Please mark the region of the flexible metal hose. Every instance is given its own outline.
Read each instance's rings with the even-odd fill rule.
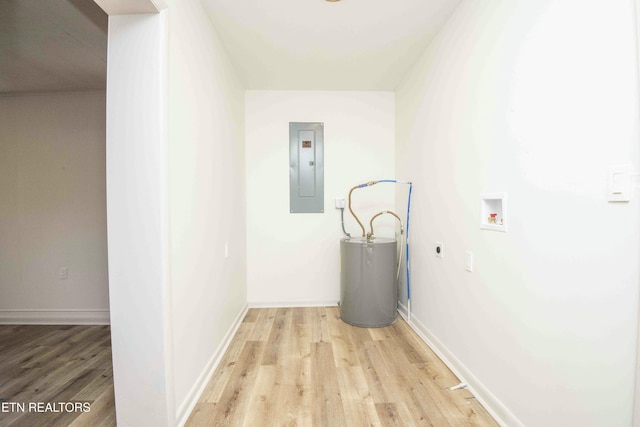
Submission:
[[[374,235],[373,225],[373,221],[378,217],[384,214],[389,214],[395,217],[399,221],[400,225],[400,240],[399,238],[400,253],[398,258],[396,279],[399,279],[400,270],[402,261],[403,250],[403,246],[402,241],[404,234],[403,224],[401,219],[398,215],[391,211],[381,211],[373,216],[370,221],[370,232],[367,236],[368,239],[373,239]]]
[[[343,233],[350,239],[351,238],[351,234],[346,231],[344,224],[344,208],[340,208],[341,212],[341,221]]]
[[[361,184],[354,187],[349,191],[348,198],[348,207],[350,212],[355,219],[358,224],[361,228],[362,232],[362,237],[366,237],[366,231],[364,226],[355,213],[352,208],[351,204],[352,198],[352,194],[355,189],[362,188],[368,186],[373,185],[377,183],[378,182],[374,181],[365,184]]]
[[[400,222],[401,232],[402,234],[403,232],[403,226],[401,218],[395,213],[391,211],[381,211],[373,216],[370,221],[370,233],[368,237],[373,237],[374,235],[373,225],[373,221],[378,217],[384,214],[389,214],[393,216]]]

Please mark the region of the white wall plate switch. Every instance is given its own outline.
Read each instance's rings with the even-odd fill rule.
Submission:
[[[465,251],[465,270],[472,272],[473,270],[473,255],[471,251]]]
[[[608,179],[607,200],[611,202],[629,202],[631,197],[631,166],[624,166],[614,167],[609,170]]]

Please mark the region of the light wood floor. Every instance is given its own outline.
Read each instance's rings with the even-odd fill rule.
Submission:
[[[110,335],[109,326],[17,326],[1,325],[0,330],[0,404],[25,403],[25,411],[16,410],[3,411],[0,405],[0,426],[92,426],[116,426],[112,374]],[[45,413],[29,412],[28,402],[56,403],[61,402],[90,402],[90,412],[68,412],[62,411]]]
[[[448,391],[460,382],[400,317],[393,326],[376,329],[356,328],[340,321],[338,308],[316,308],[250,309],[226,353],[187,422],[187,426],[350,426],[497,426],[495,422],[467,390]]]

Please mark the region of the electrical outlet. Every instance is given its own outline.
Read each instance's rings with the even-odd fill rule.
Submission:
[[[439,258],[443,258],[443,243],[441,242],[435,242],[434,249],[434,255]]]
[[[61,267],[59,270],[59,279],[67,279],[68,277],[68,268],[66,267]]]
[[[335,201],[335,205],[336,209],[344,209],[345,207],[345,199],[343,198],[336,198]]]

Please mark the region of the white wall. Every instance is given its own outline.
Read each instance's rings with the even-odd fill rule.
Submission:
[[[339,299],[339,241],[342,236],[339,210],[335,209],[334,201],[336,197],[346,197],[350,188],[361,183],[376,179],[394,178],[394,94],[381,92],[308,92],[286,91],[246,91],[247,246],[247,283],[249,303],[253,305],[309,305],[336,304]],[[324,213],[289,214],[289,122],[324,122]],[[353,205],[363,221],[382,209],[393,209],[393,185],[380,184],[376,186],[354,192]],[[379,224],[380,235],[394,235],[394,223],[387,218],[381,218]],[[351,234],[359,235],[360,229],[347,211],[345,215],[346,227]]]
[[[246,310],[245,252],[244,93],[199,0],[167,1],[167,9],[158,14],[122,16],[110,16],[107,147],[109,241],[114,378],[118,424],[142,426],[178,425],[184,422],[220,358]],[[227,259],[223,253],[226,241],[229,251]]]
[[[546,0],[534,2],[464,1],[396,92],[396,168],[415,181],[412,209],[412,304],[415,323],[507,425],[552,426],[623,426],[631,424],[638,306],[640,224],[637,187],[632,203],[608,203],[606,197],[607,168],[630,163],[639,171],[637,63],[635,49],[633,7],[632,1],[580,2],[565,0]],[[507,191],[509,215],[507,233],[479,230],[479,194]],[[474,272],[464,271],[464,250],[474,252]],[[444,259],[433,257],[433,241],[444,241]]]
[[[0,237],[0,322],[45,323],[108,322],[108,299],[105,168],[105,93],[90,93],[49,94],[0,97]],[[61,267],[68,267],[68,280],[59,279],[58,274]]]
[[[171,325],[169,244],[168,155],[166,110],[167,88],[167,12],[161,14],[110,16],[109,25],[107,100],[107,209],[112,351],[117,425],[122,426],[161,426],[174,425]]]
[[[246,225],[244,155],[244,89],[237,78],[218,37],[200,1],[169,1],[169,178],[171,249],[171,274],[173,351],[175,386],[175,402],[179,419],[185,415],[222,351],[227,333],[246,307]],[[228,243],[228,259],[224,254],[225,243]]]

